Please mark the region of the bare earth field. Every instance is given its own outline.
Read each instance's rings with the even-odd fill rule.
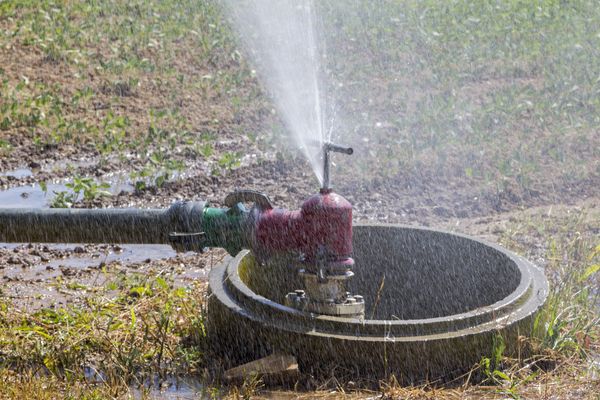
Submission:
[[[226,254],[218,248],[202,254],[177,254],[168,246],[98,245],[0,244],[0,394],[0,398],[307,398],[393,399],[490,398],[599,399],[600,384],[600,126],[600,33],[593,30],[600,20],[600,12],[593,1],[500,5],[493,2],[393,1],[341,3],[328,1],[319,5],[329,50],[327,72],[339,104],[336,140],[354,147],[354,156],[334,158],[333,187],[354,205],[354,220],[438,227],[497,242],[545,268],[552,287],[541,329],[531,341],[537,354],[529,360],[501,358],[482,382],[460,381],[406,388],[390,379],[361,386],[334,376],[323,382],[303,375],[294,388],[269,387],[255,379],[233,386],[216,380],[204,345],[203,312],[207,274]],[[262,191],[278,206],[293,209],[319,188],[311,168],[292,145],[275,108],[227,24],[219,1],[8,1],[0,1],[0,207],[167,207],[177,199],[205,200],[218,207],[229,192],[242,187]]]

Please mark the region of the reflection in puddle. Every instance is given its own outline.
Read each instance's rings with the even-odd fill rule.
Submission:
[[[63,185],[59,184],[47,184],[47,192],[44,192],[39,185],[25,186],[14,187],[0,192],[0,207],[7,208],[20,208],[33,207],[37,208],[46,206],[51,200],[54,195],[54,192],[67,191],[70,190]]]
[[[157,378],[149,382],[147,382],[141,387],[131,387],[131,393],[134,398],[140,398],[161,399],[174,400],[178,399],[182,400],[204,398],[203,394],[206,394],[206,388],[201,383],[199,378],[189,377],[179,378],[170,376],[165,379],[161,379]]]
[[[32,176],[33,174],[32,170],[28,168],[19,168],[17,169],[0,173],[0,175],[13,177],[17,179],[20,179],[26,177]]]

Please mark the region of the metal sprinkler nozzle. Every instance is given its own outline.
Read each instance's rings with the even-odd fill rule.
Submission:
[[[353,154],[353,148],[337,145],[330,142],[325,142],[323,146],[323,185],[320,191],[327,191],[331,190],[330,183],[330,152],[336,152],[343,153],[349,155]]]

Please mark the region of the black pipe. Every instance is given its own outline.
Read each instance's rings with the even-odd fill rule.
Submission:
[[[177,202],[167,209],[16,209],[0,209],[0,242],[28,243],[32,242],[51,243],[129,243],[152,244],[170,244],[169,234],[174,232],[195,233],[202,232],[202,219],[205,202]]]

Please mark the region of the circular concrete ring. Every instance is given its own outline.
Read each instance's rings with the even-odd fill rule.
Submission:
[[[301,281],[285,259],[278,259],[259,266],[250,252],[244,251],[211,271],[207,326],[212,351],[227,367],[260,358],[275,352],[283,352],[297,356],[301,370],[354,378],[379,379],[392,374],[403,382],[414,383],[436,379],[450,379],[466,372],[485,356],[490,356],[500,334],[508,352],[515,351],[518,336],[530,334],[534,316],[543,304],[548,294],[548,284],[542,270],[526,260],[496,245],[455,233],[396,225],[365,224],[354,226],[353,238],[355,265],[355,276],[350,280],[349,289],[353,294],[363,295],[366,303],[366,316],[364,320],[318,315],[296,310],[282,304],[286,293],[302,287]]]

